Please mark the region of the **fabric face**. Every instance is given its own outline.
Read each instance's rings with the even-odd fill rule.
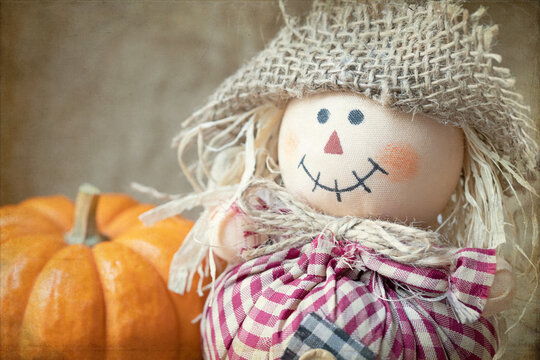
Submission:
[[[432,223],[447,203],[459,180],[463,159],[463,136],[460,129],[443,125],[425,115],[400,112],[383,106],[365,97],[349,93],[326,93],[291,101],[285,111],[280,131],[278,156],[283,180],[288,190],[301,196],[313,207],[326,213],[338,216],[347,215],[395,220],[409,223],[414,221],[424,225]]]

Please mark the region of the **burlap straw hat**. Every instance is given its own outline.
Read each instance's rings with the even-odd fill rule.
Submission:
[[[336,0],[332,1],[314,1],[311,11],[303,20],[285,15],[285,25],[268,46],[219,86],[207,105],[194,114],[195,123],[209,121],[235,115],[269,102],[281,105],[291,98],[327,91],[349,91],[367,96],[385,105],[398,108],[407,112],[419,112],[434,116],[442,123],[471,128],[504,159],[516,165],[519,169],[532,171],[535,165],[536,143],[527,135],[534,126],[520,95],[513,90],[514,80],[508,69],[497,66],[502,57],[492,52],[493,42],[498,30],[497,26],[483,24],[484,11],[483,7],[471,14],[454,1],[429,2]]]

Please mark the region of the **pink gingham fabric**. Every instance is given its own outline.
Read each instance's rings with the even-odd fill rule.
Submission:
[[[201,323],[204,355],[208,359],[298,359],[308,348],[323,348],[333,353],[339,359],[491,359],[497,349],[497,338],[494,327],[481,313],[486,301],[496,268],[494,250],[468,248],[460,250],[451,269],[440,269],[416,267],[391,261],[356,243],[331,241],[319,237],[302,247],[285,250],[248,261],[228,270],[217,280],[214,297],[207,300]],[[470,316],[465,321],[456,315],[456,307],[463,307]],[[349,349],[350,353],[340,355],[343,349]]]

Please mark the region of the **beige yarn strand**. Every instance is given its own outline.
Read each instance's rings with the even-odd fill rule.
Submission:
[[[329,234],[337,241],[341,240],[354,241],[396,261],[422,266],[445,266],[451,264],[456,248],[441,247],[440,234],[434,232],[381,220],[374,220],[352,217],[335,217],[319,213],[296,199],[283,188],[274,182],[262,179],[254,179],[249,184],[238,201],[239,206],[253,222],[253,227],[248,229],[260,235],[265,235],[274,240],[255,248],[244,251],[243,256],[246,260],[288,248],[299,246],[308,242],[320,234]],[[253,205],[260,191],[268,190],[280,208],[258,209]]]

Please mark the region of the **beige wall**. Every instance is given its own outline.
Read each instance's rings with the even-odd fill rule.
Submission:
[[[74,195],[79,183],[92,182],[103,190],[130,192],[130,181],[137,181],[171,192],[184,192],[189,190],[181,174],[169,141],[180,128],[180,122],[205,101],[215,87],[244,61],[258,52],[279,28],[278,9],[273,2],[222,1],[140,2],[84,1],[79,3],[62,1],[43,2],[31,1],[2,2],[2,18],[1,203],[12,203],[33,195],[59,193]]]
[[[152,200],[130,190],[130,182],[136,181],[153,186],[163,191],[176,193],[190,191],[176,164],[175,153],[169,147],[170,140],[179,129],[181,120],[202,104],[216,86],[263,46],[275,33],[281,24],[278,6],[272,1],[180,1],[176,2],[92,1],[75,2],[61,1],[3,1],[1,8],[2,40],[0,194],[0,204],[17,202],[29,196],[62,193],[73,197],[79,184],[90,181],[105,191],[129,192],[146,201]],[[480,3],[488,3],[493,21],[501,24],[498,50],[503,56],[503,64],[514,69],[519,87],[538,118],[539,36],[539,4],[535,1],[507,1],[474,2],[468,6],[475,9]],[[524,359],[534,357],[534,344],[539,336],[538,316],[529,316],[519,330],[511,334],[511,349],[506,358]]]
[[[200,105],[220,82],[260,49],[275,33],[281,24],[278,7],[274,1],[190,1],[170,2],[94,1],[84,2],[48,1],[3,1],[1,11],[2,19],[1,175],[0,204],[11,203],[33,195],[57,193],[74,194],[79,183],[92,182],[105,191],[130,191],[130,181],[138,181],[169,192],[184,192],[190,190],[179,172],[174,153],[169,147],[170,139],[180,128],[180,121]],[[537,3],[530,1],[500,1],[490,3],[490,12],[494,21],[502,24],[499,45],[505,64],[514,68],[521,89],[531,103],[538,103],[539,24]],[[469,7],[477,7],[478,1]]]

